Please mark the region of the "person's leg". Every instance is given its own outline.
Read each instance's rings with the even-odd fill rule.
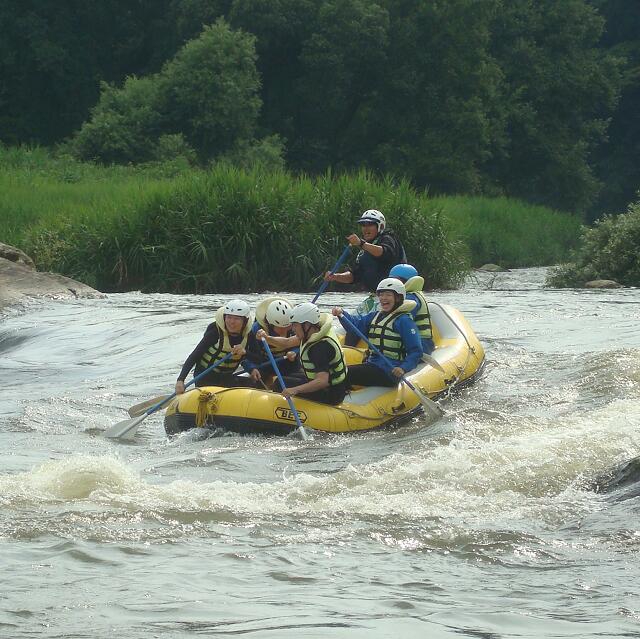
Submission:
[[[395,386],[398,382],[394,380],[384,371],[378,367],[369,363],[359,365],[349,366],[346,381],[348,387],[359,386],[376,386],[391,387]]]
[[[295,397],[298,397],[314,401],[325,404],[334,405],[340,404],[343,401],[346,394],[346,384],[340,384],[339,385],[330,387],[322,390],[309,393],[302,393]]]
[[[240,387],[256,388],[256,383],[248,377],[240,376],[236,376],[230,373],[220,373],[213,371],[196,382],[196,387],[211,386],[216,386],[229,388]]]
[[[282,376],[286,387],[289,388],[297,386],[306,383],[307,379],[302,372],[300,375]],[[278,379],[276,378],[273,384],[273,392],[282,392],[282,387]]]

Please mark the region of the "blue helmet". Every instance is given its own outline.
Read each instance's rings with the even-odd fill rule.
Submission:
[[[389,277],[399,278],[405,281],[419,274],[415,267],[409,264],[397,264],[391,269],[389,273]]]

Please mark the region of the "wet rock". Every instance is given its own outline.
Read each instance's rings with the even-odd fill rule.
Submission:
[[[509,269],[496,264],[488,263],[475,270],[489,272],[509,272]]]
[[[585,288],[602,289],[620,288],[623,286],[617,282],[613,280],[602,279],[600,280],[593,280],[585,283]]]
[[[19,249],[9,245],[0,242],[0,258],[6,259],[6,260],[20,264],[32,270],[35,270],[35,265],[32,259],[25,253]]]
[[[37,272],[31,267],[15,261],[0,257],[0,310],[8,306],[22,303],[30,298],[64,299],[81,298],[95,298],[106,297],[104,294],[86,285],[61,275],[45,272]]]

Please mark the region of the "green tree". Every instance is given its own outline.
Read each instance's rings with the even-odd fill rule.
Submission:
[[[203,160],[209,159],[231,148],[236,141],[252,138],[261,104],[258,94],[260,83],[255,64],[256,58],[253,37],[232,29],[221,19],[215,25],[207,26],[198,38],[190,41],[163,68],[159,77],[161,107],[168,132],[181,132]]]
[[[612,116],[605,143],[596,151],[594,162],[597,174],[604,185],[600,196],[590,211],[591,220],[604,212],[621,211],[633,200],[640,184],[640,3],[623,0],[591,0],[591,4],[597,8],[606,21],[605,28],[601,44],[604,49],[622,60],[622,80],[620,100]]]
[[[487,164],[488,173],[512,195],[567,210],[584,210],[595,197],[600,186],[590,164],[590,156],[604,137],[608,118],[616,102],[619,77],[616,60],[597,47],[605,21],[583,0],[510,0],[503,3],[501,11],[497,13],[492,35],[492,52],[499,62],[504,75],[502,106],[504,110],[509,134],[505,152]]]
[[[129,77],[121,88],[103,84],[100,100],[85,123],[70,142],[69,147],[76,157],[110,163],[136,163],[170,158],[171,153],[190,159],[190,149],[195,149],[201,161],[205,162],[241,144],[252,140],[260,105],[258,94],[259,85],[252,37],[230,29],[226,23],[221,21],[205,28],[199,37],[188,42],[160,72],[143,78]]]
[[[389,30],[389,13],[380,4],[366,0],[328,0],[318,11],[312,33],[302,46],[300,61],[303,71],[296,84],[295,94],[306,108],[298,109],[296,121],[299,134],[291,143],[290,154],[296,164],[312,169],[322,169],[328,165],[341,166],[357,166],[367,163],[361,154],[363,128],[370,102],[376,99],[381,78],[381,71],[386,62]]]
[[[92,111],[90,119],[84,123],[69,145],[69,149],[77,158],[85,160],[96,160],[106,163],[136,163],[150,161],[154,156],[156,141],[163,131],[163,123],[157,78],[151,76],[147,78],[128,77],[121,89],[104,83],[99,102]]]
[[[550,274],[549,281],[550,286],[569,287],[581,287],[588,281],[598,279],[611,279],[628,286],[640,286],[640,199],[629,205],[627,212],[618,216],[608,215],[597,221],[592,228],[584,227],[579,247],[572,254],[572,261],[557,268]]]
[[[160,25],[165,16],[168,0],[95,0],[89,3],[81,0],[4,0],[0,5],[0,140],[8,144],[28,143],[47,144],[58,142],[80,126],[100,96],[100,81],[121,83],[127,75],[142,75],[161,68],[153,66]]]
[[[260,120],[262,134],[276,133],[284,140],[296,141],[302,136],[298,120],[299,112],[307,108],[296,91],[297,82],[304,76],[305,70],[300,59],[303,47],[313,31],[318,11],[324,0],[233,0],[229,12],[229,20],[232,26],[256,36],[257,66],[262,79],[261,96],[263,105]]]
[[[481,167],[501,138],[503,126],[496,115],[500,70],[488,52],[491,25],[497,6],[495,0],[451,0],[447,2],[418,2],[414,0],[391,0],[387,3],[392,19],[389,41],[388,62],[377,98],[371,105],[368,136],[372,143],[369,154],[375,167],[381,170],[402,173],[411,177],[416,184],[429,187],[436,192],[475,192],[482,188]]]

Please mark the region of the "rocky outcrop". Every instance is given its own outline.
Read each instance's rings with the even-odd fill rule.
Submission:
[[[35,270],[35,265],[32,259],[25,253],[19,249],[0,242],[0,258],[20,264],[29,268]]]
[[[495,264],[489,263],[475,269],[479,271],[490,272],[509,272],[509,269]]]
[[[620,288],[623,286],[614,280],[601,279],[599,280],[595,280],[589,281],[584,284],[585,288],[598,289],[603,289]]]
[[[94,298],[105,297],[105,295],[86,285],[61,275],[45,272],[37,272],[31,258],[17,249],[0,243],[0,249],[3,255],[0,259],[0,310],[8,306],[18,304],[32,298],[64,299],[81,298]],[[11,259],[3,256],[12,255]]]

